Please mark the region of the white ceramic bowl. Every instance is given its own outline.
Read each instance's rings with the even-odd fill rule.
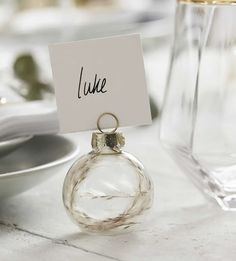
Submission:
[[[59,168],[64,164],[78,155],[79,150],[77,145],[72,141],[61,136],[47,135],[49,136],[37,136],[24,143],[22,146],[6,156],[0,158],[0,199],[16,195],[29,189],[36,185],[40,184],[42,182],[58,172]]]
[[[0,157],[2,157],[8,154],[13,151],[19,147],[24,143],[33,137],[31,136],[26,136],[28,137],[23,137],[15,138],[10,140],[2,141],[0,143]]]

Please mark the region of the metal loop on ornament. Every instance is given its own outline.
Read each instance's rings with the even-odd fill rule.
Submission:
[[[100,122],[102,118],[103,117],[107,115],[108,115],[112,116],[115,120],[116,121],[116,125],[112,131],[107,133],[115,133],[119,126],[119,122],[118,118],[112,113],[106,112],[102,114],[101,114],[98,119],[97,122],[97,126],[98,130],[102,133],[104,133],[104,132],[101,127],[100,124]]]

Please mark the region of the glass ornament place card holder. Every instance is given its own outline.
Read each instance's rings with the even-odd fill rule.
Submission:
[[[152,123],[147,89],[146,84],[141,41],[139,35],[127,35],[96,39],[92,39],[76,42],[51,45],[49,48],[56,93],[60,129],[62,133],[75,132],[98,129],[100,131],[92,134],[92,151],[80,157],[71,167],[66,176],[63,189],[63,201],[69,215],[76,224],[86,233],[109,234],[116,232],[128,231],[140,223],[140,217],[151,207],[153,196],[153,185],[142,164],[132,155],[121,150],[125,143],[123,134],[116,132],[118,127],[144,125]],[[102,130],[114,128],[110,133]],[[132,98],[132,106],[129,105]]]
[[[153,199],[153,185],[141,162],[132,155],[121,150],[125,143],[125,139],[122,133],[116,131],[119,126],[118,118],[112,113],[103,113],[99,118],[97,124],[99,132],[94,132],[92,136],[92,146],[93,150],[89,153],[82,156],[72,165],[67,174],[64,182],[63,191],[63,197],[64,205],[69,215],[82,231],[89,234],[106,234],[110,235],[114,233],[128,232],[139,226],[144,216],[151,206]],[[100,121],[105,116],[109,116],[115,119],[116,127],[110,132],[104,132],[100,125]]]
[[[176,161],[193,179],[200,188],[215,198],[222,208],[226,210],[236,210],[236,26],[236,1],[224,0],[192,0],[178,1],[176,16],[176,23],[175,38],[162,117],[161,132],[161,140],[171,153]]]

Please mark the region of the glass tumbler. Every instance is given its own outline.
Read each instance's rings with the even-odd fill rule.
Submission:
[[[160,134],[162,142],[177,162],[201,189],[216,199],[224,210],[236,210],[236,0],[183,0],[178,2],[176,12],[176,20],[175,37],[163,109]]]

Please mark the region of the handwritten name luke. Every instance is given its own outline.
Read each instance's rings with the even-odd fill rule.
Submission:
[[[81,99],[82,97],[81,95],[87,96],[89,94],[101,93],[105,93],[108,91],[104,89],[106,84],[106,78],[100,79],[102,78],[98,78],[97,80],[97,75],[96,73],[94,79],[93,83],[93,87],[91,82],[84,81],[83,83],[83,67],[81,67],[79,80],[78,91],[78,99]]]

